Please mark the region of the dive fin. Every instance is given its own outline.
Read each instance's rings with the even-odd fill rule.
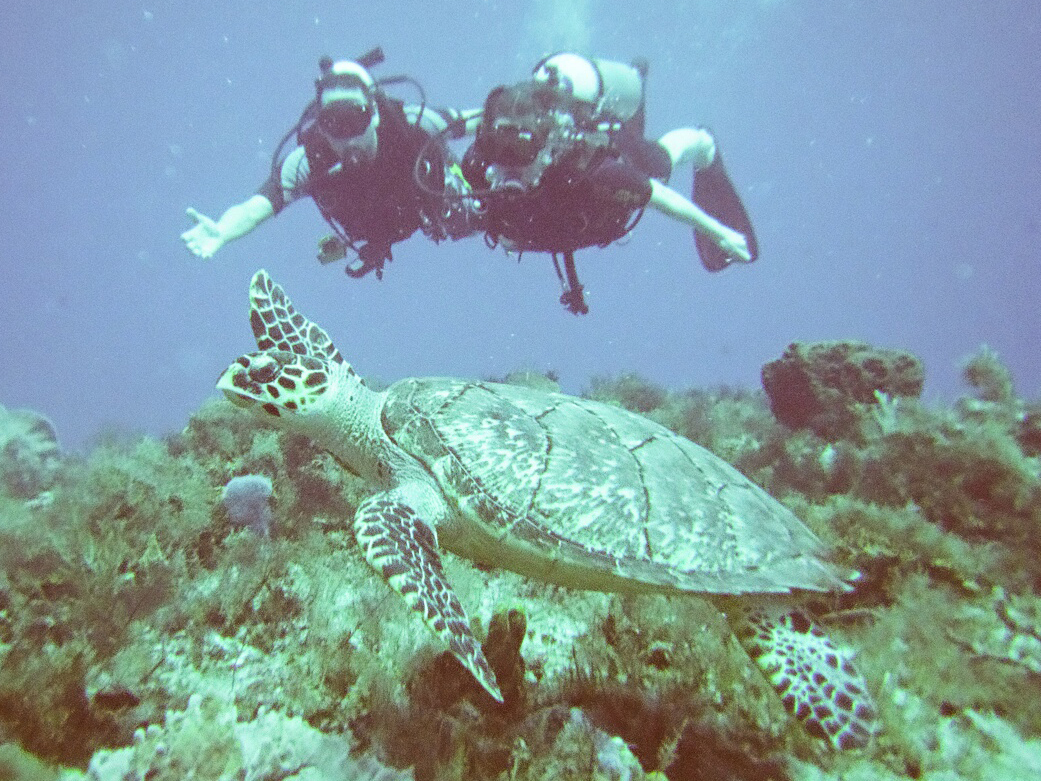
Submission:
[[[695,171],[692,192],[692,199],[696,205],[722,223],[745,236],[751,256],[749,263],[758,257],[758,245],[750,218],[725,169],[718,147],[713,162],[705,168]],[[695,240],[698,253],[704,267],[710,271],[719,271],[731,264],[731,258],[710,239],[695,231]]]

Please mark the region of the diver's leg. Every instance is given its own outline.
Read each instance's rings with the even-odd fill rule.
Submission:
[[[708,211],[671,188],[655,180],[651,180],[652,193],[647,206],[694,228],[703,262],[709,252],[710,270],[718,270],[735,261],[748,262],[755,259],[755,248],[751,247],[745,235],[723,223]]]
[[[723,165],[722,156],[711,133],[703,128],[679,128],[663,134],[657,144],[668,153],[674,167],[691,163],[695,172],[690,201],[666,187],[656,188],[649,205],[675,218],[693,225],[699,255],[706,268],[715,271],[726,267],[735,261],[752,262],[758,255],[758,246],[753,227],[742,202]]]
[[[695,170],[700,170],[709,166],[715,158],[716,152],[716,145],[713,136],[706,130],[702,128],[679,128],[666,133],[658,139],[658,143],[666,150],[670,157],[674,169],[678,166],[689,164],[693,164]]]

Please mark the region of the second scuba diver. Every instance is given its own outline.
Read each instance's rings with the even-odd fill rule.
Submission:
[[[502,243],[508,250],[551,252],[564,288],[561,300],[571,312],[588,312],[574,266],[573,251],[590,246],[605,246],[627,234],[648,206],[692,227],[699,256],[706,268],[715,272],[735,262],[752,262],[758,255],[757,239],[745,209],[727,174],[713,136],[701,127],[672,130],[654,142],[643,139],[645,63],[627,64],[561,53],[542,59],[527,82],[495,88],[486,101],[476,138],[463,160],[463,170],[481,206],[481,227],[490,246]],[[691,200],[665,184],[675,167],[693,163],[695,173]],[[559,267],[558,254],[564,258],[564,271]]]

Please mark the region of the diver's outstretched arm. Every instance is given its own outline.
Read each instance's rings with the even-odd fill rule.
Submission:
[[[753,259],[745,236],[723,224],[678,192],[657,180],[651,179],[651,196],[648,206],[672,218],[690,225],[697,231],[707,236],[725,252],[731,259],[747,262]]]
[[[181,237],[189,251],[198,257],[205,259],[209,258],[227,243],[243,236],[274,214],[273,204],[265,197],[257,193],[245,201],[228,208],[216,221],[190,207],[186,211],[187,216],[196,221],[195,225],[183,233]]]
[[[454,126],[451,137],[456,138],[474,135],[483,115],[483,108],[459,110],[451,108],[440,108],[424,107],[420,116],[420,107],[415,105],[407,105],[405,109],[406,116],[413,124],[419,116],[420,127],[433,136],[447,129],[451,122]]]

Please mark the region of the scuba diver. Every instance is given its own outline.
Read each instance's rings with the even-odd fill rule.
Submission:
[[[702,128],[682,128],[668,132],[655,142],[644,139],[644,89],[647,67],[641,60],[631,65],[560,52],[540,61],[527,81],[494,89],[486,100],[474,142],[463,158],[463,170],[472,190],[467,197],[479,199],[481,228],[490,247],[501,244],[509,251],[550,252],[563,288],[561,301],[572,313],[585,314],[588,310],[574,264],[574,251],[585,247],[606,246],[631,232],[648,206],[694,228],[697,251],[705,268],[715,272],[733,263],[754,261],[759,252],[752,224],[725,169],[713,136]],[[691,200],[665,185],[674,167],[692,163],[695,171]]]
[[[284,135],[273,156],[270,175],[255,195],[227,209],[216,221],[189,207],[186,214],[197,223],[180,236],[191,253],[207,259],[229,242],[238,239],[300,197],[310,196],[334,232],[320,241],[318,260],[329,264],[346,256],[348,248],[355,254],[344,269],[350,276],[359,278],[373,271],[381,279],[384,263],[392,258],[391,245],[409,237],[418,229],[436,241],[474,234],[471,201],[459,195],[469,187],[443,141],[446,136],[465,134],[470,119],[475,126],[479,113],[428,108],[422,88],[408,76],[373,79],[368,69],[384,61],[383,51],[377,47],[356,60],[321,59],[315,97],[306,107],[299,121]],[[387,96],[382,86],[408,81],[419,91],[421,102],[413,106]],[[288,141],[295,135],[295,146],[284,154]],[[443,143],[429,143],[435,137]]]

